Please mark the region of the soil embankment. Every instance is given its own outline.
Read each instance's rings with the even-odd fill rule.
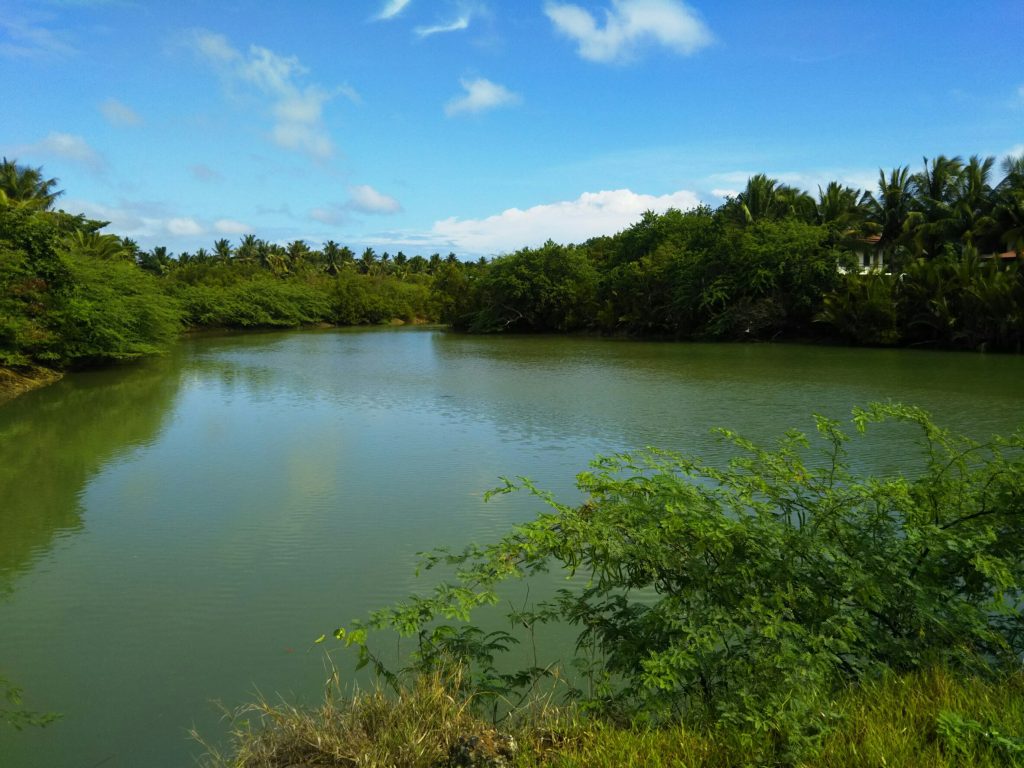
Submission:
[[[23,393],[54,383],[64,375],[60,372],[38,366],[31,366],[23,368],[12,368],[0,367],[0,405],[1,405]]]

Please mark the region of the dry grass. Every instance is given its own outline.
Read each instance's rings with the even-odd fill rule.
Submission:
[[[261,700],[233,714],[233,737],[226,753],[210,749],[204,764],[210,768],[329,768],[355,766],[362,768],[544,767],[557,768],[737,768],[781,765],[767,742],[761,749],[721,731],[693,729],[681,725],[653,729],[623,727],[581,716],[570,708],[555,707],[544,697],[503,724],[501,731],[471,712],[472,700],[450,693],[460,688],[451,676],[435,675],[422,678],[397,694],[386,695],[380,690],[343,697],[336,677],[322,706],[313,712]],[[1020,673],[1000,680],[963,679],[940,669],[899,677],[894,676],[846,691],[835,703],[840,716],[835,729],[825,736],[820,752],[795,768],[910,768],[920,766],[940,768],[1012,768],[1024,765],[1024,675]]]

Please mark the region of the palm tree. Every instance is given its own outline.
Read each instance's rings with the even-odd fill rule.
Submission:
[[[286,249],[288,258],[292,265],[297,266],[306,260],[310,256],[311,251],[305,241],[300,239],[290,242]]]
[[[57,178],[45,179],[41,169],[18,165],[16,161],[4,157],[0,163],[0,202],[45,210],[51,209],[55,201],[63,192],[54,188],[58,182]]]
[[[217,259],[226,262],[230,260],[232,256],[233,250],[229,241],[225,238],[217,240],[214,244],[213,256]]]
[[[325,271],[332,276],[337,274],[341,267],[342,261],[342,249],[339,244],[332,240],[328,240],[323,246],[321,252],[323,260],[323,266]]]
[[[868,219],[879,239],[877,246],[892,267],[902,266],[897,262],[903,261],[900,252],[907,239],[906,227],[908,218],[913,210],[913,199],[909,168],[900,167],[892,170],[887,179],[884,170],[880,170],[877,195],[869,195],[868,204]]]
[[[255,235],[250,233],[243,236],[234,254],[235,260],[241,262],[249,263],[257,261],[260,241]]]
[[[963,248],[975,248],[978,242],[993,230],[995,223],[991,216],[993,204],[993,191],[990,182],[991,171],[996,159],[992,157],[981,158],[974,154],[964,168],[961,181],[957,188],[957,194],[952,211],[955,224],[955,234]]]
[[[733,216],[743,224],[750,224],[758,221],[791,217],[806,221],[814,221],[816,207],[813,199],[805,192],[794,187],[780,183],[764,174],[757,174],[749,178],[745,188],[736,199],[736,212]]]
[[[993,194],[994,205],[992,214],[995,238],[999,246],[1024,254],[1024,155],[1008,156],[1001,164],[1006,177],[995,188]]]
[[[815,222],[845,235],[858,233],[867,216],[868,193],[843,185],[836,181],[831,181],[824,190],[818,186],[818,200],[815,207]]]
[[[376,253],[371,247],[367,247],[362,254],[358,266],[361,273],[366,274],[370,274],[374,272],[376,267]]]
[[[100,234],[96,232],[84,232],[80,230],[75,230],[64,238],[63,244],[68,250],[76,255],[101,260],[134,261],[134,254],[117,235],[109,234]]]

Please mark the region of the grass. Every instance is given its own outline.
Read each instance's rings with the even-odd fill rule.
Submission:
[[[637,767],[720,768],[786,765],[774,755],[770,742],[757,744],[714,728],[689,728],[681,724],[655,729],[616,725],[543,700],[497,727],[474,713],[473,700],[454,693],[459,681],[437,675],[420,678],[393,696],[378,690],[344,696],[335,676],[323,704],[314,711],[260,700],[234,713],[230,744],[223,752],[209,747],[203,764],[210,768],[327,768],[357,766],[364,768],[514,767],[587,768]],[[846,690],[835,700],[836,726],[825,735],[816,754],[792,764],[796,768],[905,768],[924,766],[939,768],[987,768],[1024,766],[1024,673],[994,680],[958,676],[937,668],[904,676],[892,676]]]

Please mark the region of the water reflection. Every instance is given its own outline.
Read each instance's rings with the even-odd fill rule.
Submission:
[[[178,388],[177,360],[162,358],[103,372],[76,375],[47,388],[21,396],[0,409],[0,590],[9,591],[17,574],[25,571],[60,539],[83,530],[81,495],[87,483],[101,468],[139,446],[157,438]]]

